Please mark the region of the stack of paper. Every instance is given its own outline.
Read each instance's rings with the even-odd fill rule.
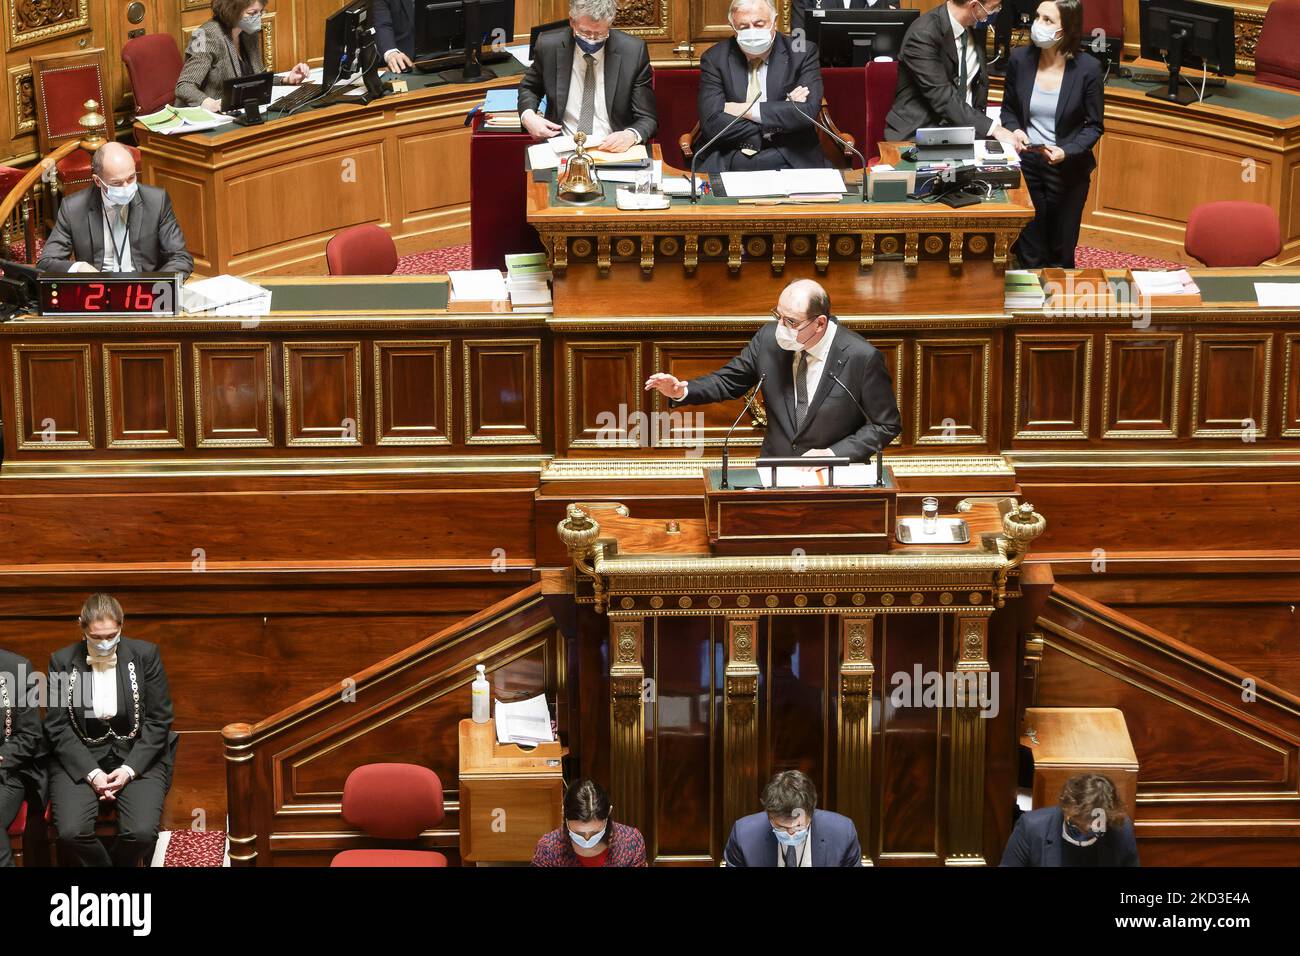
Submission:
[[[518,111],[518,88],[513,88],[489,90],[482,106],[484,121],[481,128],[490,131],[519,132],[522,128]]]
[[[513,744],[533,746],[555,740],[551,727],[550,712],[544,695],[539,695],[526,701],[508,704],[495,700],[495,721],[498,744]]]
[[[726,196],[730,198],[789,196],[808,194],[843,194],[846,190],[841,173],[834,169],[789,169],[742,172],[722,172],[721,177]]]
[[[1005,274],[1005,291],[1004,308],[1008,310],[1021,310],[1041,308],[1044,304],[1046,297],[1038,274],[1027,270],[1007,270]]]
[[[1132,270],[1131,275],[1140,297],[1184,295],[1199,295],[1200,291],[1186,269],[1170,271],[1146,271]]]
[[[1254,287],[1258,304],[1262,307],[1271,308],[1300,307],[1300,282],[1255,282]]]
[[[448,275],[451,283],[450,301],[495,301],[507,299],[508,295],[506,286],[500,270],[479,270],[450,271]]]
[[[549,282],[553,277],[545,253],[506,254],[507,275],[506,284],[514,311],[551,311],[552,298]]]
[[[773,472],[775,472],[775,487],[792,487],[829,486],[829,469],[815,466],[815,459],[810,459],[809,467],[761,467],[757,469],[764,488],[773,487]],[[837,466],[834,470],[834,483],[836,487],[865,487],[874,486],[876,482],[876,467],[874,462]]]
[[[584,153],[597,165],[612,165],[632,167],[645,167],[650,165],[649,153],[644,145],[638,144],[621,153],[609,152],[584,146]],[[573,136],[563,135],[554,137],[546,141],[557,157],[564,157],[572,154],[577,150]]]
[[[212,128],[232,122],[230,118],[207,110],[201,107],[177,107],[170,104],[153,113],[136,118],[151,131],[168,135],[180,135]]]
[[[182,292],[182,309],[187,314],[204,313],[220,316],[261,316],[270,312],[272,294],[270,290],[231,275],[220,275],[212,278],[191,281],[184,286]]]

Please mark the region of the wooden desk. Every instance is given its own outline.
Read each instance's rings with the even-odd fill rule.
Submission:
[[[1106,86],[1105,133],[1096,149],[1098,164],[1083,221],[1082,243],[1192,263],[1183,248],[1186,225],[1193,206],[1210,201],[1240,200],[1264,203],[1277,211],[1282,225],[1283,249],[1274,264],[1300,262],[1300,94],[1243,80],[1229,80],[1226,90],[1210,90],[1205,102],[1184,107],[1144,95],[1151,88],[1113,80]],[[1162,65],[1138,60],[1133,67],[1149,71],[1163,69]],[[1189,78],[1198,78],[1196,71],[1184,71]]]
[[[375,222],[389,230],[402,254],[467,242],[469,213],[469,130],[463,125],[466,112],[483,99],[486,89],[517,85],[518,76],[509,76],[478,84],[438,85],[387,96],[368,105],[337,105],[276,119],[255,127],[231,127],[179,137],[153,134],[137,122],[134,131],[142,153],[142,180],[167,189],[199,274],[326,274],[325,243],[341,228]]]
[[[815,277],[827,288],[838,311],[959,313],[1001,302],[1009,248],[1035,211],[1023,185],[1001,201],[956,210],[930,203],[836,203],[759,206],[703,198],[697,206],[677,200],[668,209],[632,212],[619,210],[613,203],[581,207],[552,199],[550,182],[529,181],[528,216],[548,251],[555,274],[554,301],[557,316],[585,316],[611,313],[620,301],[640,315],[713,315],[721,311],[766,315],[783,286],[797,277]],[[885,162],[896,161],[898,144],[881,144]],[[860,172],[845,178],[858,183]]]
[[[557,742],[539,745],[534,751],[497,743],[494,719],[480,724],[465,718],[459,722],[460,838],[461,856],[464,863],[504,862],[526,862],[532,859],[537,842],[543,835],[563,826],[564,781],[561,760],[568,750]]]
[[[1082,773],[1101,773],[1111,779],[1128,815],[1134,815],[1136,804],[1138,762],[1127,728],[1123,712],[1114,708],[1059,707],[1055,708],[1027,708],[1025,712],[1025,729],[1020,742],[1031,750],[1034,767],[1032,796],[1034,809],[1057,805],[1062,787],[1069,778]]]

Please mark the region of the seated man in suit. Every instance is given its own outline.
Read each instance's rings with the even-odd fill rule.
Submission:
[[[62,849],[84,866],[138,866],[157,840],[164,802],[171,780],[177,735],[172,731],[173,707],[158,646],[121,636],[124,617],[119,603],[109,594],[94,594],[85,601],[78,620],[85,638],[52,654],[49,669],[51,693],[44,726],[56,762],[51,766],[50,793],[54,822]],[[95,824],[100,804],[106,800],[117,803],[117,836],[110,853],[96,838]]]
[[[857,333],[840,326],[832,314],[829,297],[821,285],[806,278],[787,285],[772,313],[775,321],[764,325],[736,358],[718,371],[684,383],[669,373],[652,374],[644,387],[656,389],[669,398],[671,407],[687,404],[703,404],[740,397],[763,379],[762,393],[769,421],[761,452],[762,457],[845,456],[855,461],[866,461],[901,432],[900,415],[883,355]]]
[[[808,19],[815,15],[815,11],[830,10],[866,10],[899,9],[901,0],[792,0],[791,11],[791,25],[790,34],[792,38],[798,35],[797,31],[806,29]]]
[[[0,648],[0,867],[14,867],[8,831],[29,792],[35,801],[42,801],[44,789],[44,773],[41,768],[44,740],[39,709],[37,677],[27,659]]]
[[[389,70],[394,73],[409,70],[413,65],[415,39],[414,28],[415,0],[371,0],[371,12],[377,47],[382,54]]]
[[[855,826],[849,818],[837,813],[816,809],[817,793],[814,783],[808,776],[796,769],[778,772],[765,786],[760,798],[763,810],[735,821],[723,854],[728,867],[854,867],[862,865],[862,854]]]
[[[47,238],[37,267],[43,271],[68,272],[178,272],[187,277],[193,270],[193,262],[165,189],[139,184],[133,156],[121,143],[107,142],[92,157],[93,186],[65,198],[60,205],[55,225]]]
[[[1074,776],[1067,780],[1060,795],[1058,806],[1037,809],[1024,814],[1017,820],[1000,864],[1004,867],[1095,867],[1139,866],[1138,853],[1132,826],[1124,812],[1113,782],[1103,774],[1088,773]]]
[[[999,9],[1003,0],[948,0],[918,17],[907,30],[898,58],[898,77],[894,103],[886,119],[885,140],[890,141],[911,141],[919,128],[941,126],[974,128],[976,137],[995,138],[1008,147],[1012,145],[1012,135],[986,113],[989,82],[982,43],[974,35],[976,26],[986,25]]]
[[[586,148],[622,153],[636,144],[647,143],[658,127],[649,53],[643,40],[610,28],[618,12],[616,0],[570,0],[569,11],[570,30],[551,30],[538,37],[533,60],[520,82],[518,100],[521,123],[538,142],[566,133],[572,135],[580,131],[586,134]],[[544,96],[547,104],[545,116],[537,112]]]
[[[823,93],[818,51],[814,43],[796,42],[776,30],[777,13],[772,0],[732,0],[727,17],[736,35],[726,41],[716,43],[702,56],[698,108],[700,133],[695,146],[697,150],[738,119],[699,161],[699,168],[710,172],[794,168],[817,168],[826,166],[817,128],[810,121],[820,110]]]

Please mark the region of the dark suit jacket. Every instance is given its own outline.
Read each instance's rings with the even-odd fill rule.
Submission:
[[[1064,819],[1063,811],[1058,807],[1046,807],[1023,814],[1016,823],[1000,863],[1001,867],[1058,867],[1062,865],[1062,831]],[[1098,839],[1100,865],[1113,867],[1126,866],[1139,866],[1137,846],[1131,824],[1109,829]]]
[[[215,18],[202,24],[194,33],[185,52],[185,59],[176,83],[176,104],[182,106],[199,106],[205,98],[222,99],[224,81],[240,76],[240,66],[227,41],[229,33]],[[239,44],[242,57],[248,60],[251,73],[263,73],[262,45],[262,32],[252,34],[240,33]]]
[[[811,396],[802,429],[795,430],[794,353],[780,348],[775,339],[776,322],[763,326],[737,357],[718,371],[690,381],[686,399],[669,405],[704,404],[741,397],[766,371],[767,375],[762,388],[768,423],[762,449],[763,457],[794,457],[816,448],[825,448],[856,461],[866,461],[901,432],[900,417],[884,356],[860,335],[838,324],[815,394]],[[866,421],[852,399],[831,377],[832,372],[853,392],[872,420]]]
[[[95,718],[89,707],[91,680],[85,641],[79,641],[52,654],[49,667],[50,693],[44,724],[50,747],[63,770],[74,780],[82,783],[95,768],[110,770],[125,763],[140,777],[158,762],[163,764],[170,779],[177,736],[172,730],[173,706],[158,646],[144,641],[122,637],[117,649],[118,713],[108,723]],[[133,701],[131,675],[133,668],[140,695],[138,719]],[[99,743],[86,742],[107,735],[110,729],[118,736]],[[75,698],[70,702],[74,689],[68,675],[76,672]]]
[[[848,867],[861,866],[861,848],[854,824],[848,817],[818,808],[814,812],[811,836],[812,867]],[[728,867],[776,867],[780,846],[773,832],[767,814],[761,811],[736,820],[723,853]]]
[[[959,67],[956,44],[945,2],[916,18],[906,32],[898,59],[898,77],[894,103],[886,119],[885,139],[889,141],[908,141],[914,139],[917,129],[930,126],[974,127],[977,136],[985,137],[993,124],[985,112],[989,87],[988,71],[982,43],[975,39],[972,29],[967,31],[977,51],[980,69],[970,81],[971,105],[967,105],[958,87]]]
[[[778,32],[769,55],[766,83],[767,101],[760,106],[761,125],[743,117],[699,160],[699,168],[710,171],[728,170],[731,154],[744,147],[758,151],[767,146],[779,150],[790,168],[820,168],[826,165],[817,128],[798,116],[817,117],[823,95],[818,48],[807,43],[804,52],[796,52],[789,36]],[[724,110],[727,102],[748,102],[749,62],[733,37],[712,47],[702,56],[698,108],[700,132],[695,144],[698,150],[734,118]],[[806,86],[810,91],[805,103],[793,103],[785,98],[797,86]]]
[[[0,649],[0,680],[4,681],[5,695],[0,696],[0,759],[0,778],[19,778],[35,793],[44,796],[46,777],[42,759],[45,752],[45,741],[37,698],[39,680],[30,663],[24,657]],[[7,708],[3,698],[7,697]]]
[[[378,51],[381,57],[389,50],[396,49],[413,58],[415,54],[414,17],[414,0],[371,0],[371,15],[376,35]]]
[[[1104,107],[1103,73],[1100,63],[1089,54],[1081,53],[1067,61],[1058,97],[1055,126],[1057,144],[1067,156],[1061,165],[1083,175],[1090,174],[1096,165],[1092,149],[1104,131],[1103,117]],[[1005,129],[1029,131],[1029,109],[1041,52],[1035,45],[1014,50],[1008,62],[1000,120]]]
[[[179,272],[188,276],[193,270],[193,258],[187,250],[184,237],[176,218],[169,197],[164,189],[141,184],[128,210],[128,233],[134,269],[139,272]],[[55,225],[46,240],[38,268],[43,271],[67,272],[74,261],[84,261],[102,270],[105,255],[103,205],[101,190],[93,185],[64,199],[60,205]]]
[[[828,10],[844,10],[843,0],[793,0],[791,8],[791,27],[790,32],[793,37],[796,30],[806,29],[806,11],[819,9]],[[901,6],[899,0],[879,0],[869,9],[897,9]],[[848,9],[857,10],[864,10],[869,8],[867,0],[852,0]]]
[[[646,145],[657,130],[657,115],[648,50],[643,40],[612,29],[604,51],[604,92],[611,129],[616,132],[634,128]],[[537,110],[544,95],[547,103],[545,118],[557,124],[562,123],[567,103],[576,46],[571,29],[558,29],[541,34],[537,41],[533,60],[519,84],[518,111]]]

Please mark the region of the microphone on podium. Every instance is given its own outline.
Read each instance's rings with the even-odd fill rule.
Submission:
[[[746,106],[745,112],[734,117],[716,134],[711,138],[699,149],[693,152],[690,171],[691,203],[695,205],[698,201],[698,188],[696,178],[696,167],[701,154],[707,150],[738,121],[743,118],[759,99],[762,94],[761,89]]]
[[[763,371],[744,406],[725,436],[722,451],[722,456],[719,489],[729,489],[729,439],[740,421],[749,410],[760,391],[767,373]]]

